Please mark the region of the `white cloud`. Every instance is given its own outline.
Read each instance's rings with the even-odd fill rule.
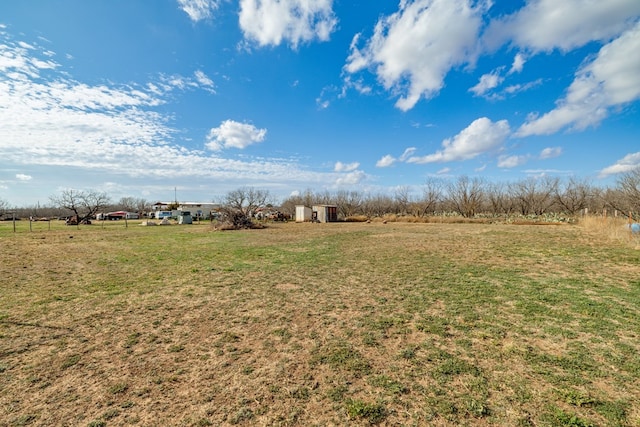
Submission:
[[[16,174],[16,179],[18,179],[20,181],[30,181],[32,178],[32,176],[24,174]]]
[[[487,92],[501,84],[504,79],[500,75],[500,70],[496,70],[490,73],[482,75],[477,85],[476,85],[468,90],[472,92],[477,96],[482,96]]]
[[[314,40],[327,41],[338,23],[332,9],[332,0],[240,0],[240,6],[239,23],[246,39],[256,42],[261,46],[278,46],[284,41],[289,42],[295,49],[301,42],[309,42]]]
[[[582,0],[538,0],[528,2],[523,8],[513,14],[492,22],[484,35],[484,41],[489,49],[496,49],[503,44],[510,41],[515,45],[535,52],[542,51],[550,51],[557,48],[566,51],[582,46],[591,41],[605,42],[617,36],[630,27],[634,22],[628,18],[640,15],[640,2],[633,0],[610,0],[604,1]]]
[[[413,147],[408,147],[399,158],[400,161],[405,161],[413,155],[417,150],[417,148]]]
[[[213,14],[219,7],[219,0],[177,0],[180,7],[189,17],[192,21],[196,22],[203,20],[212,18]]]
[[[485,117],[474,120],[475,121],[453,138],[444,140],[442,144],[443,149],[433,154],[421,157],[412,157],[408,159],[408,163],[426,163],[459,161],[468,160],[476,157],[482,154],[496,150],[500,148],[510,133],[510,128],[507,120],[502,120],[494,123],[489,119]]]
[[[497,166],[501,168],[513,168],[525,164],[527,160],[527,156],[522,156],[514,155],[510,156],[502,155],[498,157]]]
[[[640,21],[635,27],[626,32],[622,36],[601,48],[596,58],[582,67],[577,73],[564,98],[557,102],[558,107],[540,117],[535,117],[527,121],[517,132],[517,136],[539,135],[552,134],[567,126],[576,130],[582,130],[588,127],[598,125],[608,114],[611,107],[619,106],[640,99],[640,54]]]
[[[215,85],[213,81],[202,71],[201,70],[197,70],[194,74],[196,80],[199,84],[201,87],[210,92],[215,94]]]
[[[542,150],[539,156],[540,159],[548,159],[558,157],[562,154],[563,151],[561,147],[549,147]]]
[[[481,14],[489,6],[486,1],[472,2],[468,0],[404,0],[400,2],[399,11],[378,21],[371,38],[362,49],[357,48],[361,35],[356,35],[351,44],[351,51],[344,69],[347,73],[355,73],[367,68],[375,68],[375,74],[385,88],[399,94],[399,98],[395,106],[404,111],[411,109],[422,97],[429,98],[437,94],[444,84],[444,78],[452,67],[463,64],[468,61],[477,39],[482,22]]]
[[[357,162],[351,163],[346,164],[339,161],[335,163],[334,170],[336,172],[350,172],[355,170],[361,165]]]
[[[171,189],[183,179],[186,187],[201,194],[210,194],[213,182],[219,183],[217,192],[242,185],[261,185],[267,183],[273,186],[323,184],[337,175],[303,170],[294,160],[267,158],[236,160],[180,146],[176,138],[180,131],[171,126],[172,114],[167,91],[197,88],[203,83],[177,76],[164,77],[157,81],[141,84],[118,85],[111,83],[92,85],[73,80],[63,66],[45,62],[54,55],[38,47],[26,48],[0,32],[0,148],[0,171],[21,168],[37,171],[38,176],[50,176],[47,186],[38,185],[38,192],[52,192],[59,187],[75,185],[102,187],[107,181],[118,182],[129,191],[156,194],[166,191],[168,176],[172,182]],[[220,144],[241,145],[263,139],[266,130],[239,123],[239,140],[234,140],[227,127],[217,127]],[[163,106],[164,114],[158,111],[157,106]],[[32,202],[25,195],[24,203]],[[15,184],[6,180],[5,185]],[[202,182],[201,188],[194,182]]]
[[[386,155],[376,162],[376,167],[380,167],[382,168],[391,166],[395,163],[399,161],[400,162],[404,162],[411,158],[411,156],[418,150],[414,147],[408,147],[404,151],[400,157],[396,159],[396,158],[390,155]]]
[[[504,93],[512,95],[521,92],[525,91],[540,85],[543,83],[542,79],[535,79],[537,80],[533,81],[523,84],[519,84],[511,85],[507,87],[504,89]]]
[[[599,176],[604,177],[611,175],[628,172],[640,168],[640,151],[635,153],[631,153],[616,162],[616,163],[601,170]]]
[[[372,93],[372,88],[364,83],[363,79],[356,79],[354,80],[348,75],[344,77],[342,91],[339,97],[343,98],[346,94],[347,90],[353,88],[359,93],[363,95],[367,95]]]
[[[509,74],[518,73],[520,73],[523,69],[526,60],[523,54],[522,53],[518,53],[514,58],[511,69],[510,68]]]
[[[384,168],[387,167],[392,166],[397,160],[397,159],[390,155],[386,155],[379,159],[376,163],[376,167]]]
[[[359,170],[355,170],[344,175],[336,179],[336,186],[352,186],[358,184],[363,181],[366,177],[366,175],[363,171]]]
[[[254,125],[246,123],[242,123],[231,120],[224,120],[219,127],[211,129],[207,138],[206,147],[211,150],[218,151],[228,148],[234,148],[243,149],[253,144],[261,142],[266,138],[267,129],[257,129]]]

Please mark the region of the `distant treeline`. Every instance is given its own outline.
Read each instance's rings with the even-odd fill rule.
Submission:
[[[244,187],[230,192],[220,200],[221,206],[245,212],[255,211],[262,207],[276,208],[287,215],[295,215],[295,205],[337,205],[339,220],[358,216],[372,218],[388,215],[423,217],[454,214],[467,218],[479,216],[536,216],[552,214],[573,217],[582,213],[602,213],[606,211],[640,220],[640,167],[620,175],[614,186],[604,188],[593,185],[589,180],[576,178],[532,177],[513,182],[494,183],[479,177],[462,176],[452,179],[430,178],[421,185],[418,194],[408,186],[400,186],[388,194],[372,194],[367,192],[343,190],[332,192],[307,190],[299,195],[289,197],[280,203],[273,202],[268,191]],[[102,211],[125,211],[143,214],[152,210],[152,202],[139,198],[125,197],[113,204],[104,192],[67,190],[50,198],[50,206],[36,206],[9,208],[9,203],[0,199],[0,215],[6,219],[9,212],[19,218],[61,218],[75,212],[80,217]]]

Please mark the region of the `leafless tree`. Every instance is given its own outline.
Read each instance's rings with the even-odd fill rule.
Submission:
[[[640,219],[640,167],[631,171],[623,173],[617,180],[615,190],[608,191],[606,197],[606,204],[612,208],[617,210],[626,216],[630,216],[636,220]]]
[[[454,211],[465,217],[472,217],[481,211],[485,193],[485,182],[480,178],[470,178],[467,176],[460,176],[457,180],[448,182],[446,185],[447,199],[453,211]]]
[[[509,193],[507,184],[502,182],[498,183],[492,183],[487,186],[487,200],[492,214],[497,215],[511,215],[515,208],[514,201]]]
[[[572,177],[567,181],[556,186],[555,191],[555,199],[561,210],[570,215],[575,215],[588,206],[590,200],[593,196],[594,193],[591,184],[586,180]]]
[[[354,191],[338,191],[334,199],[334,204],[336,205],[339,212],[343,218],[351,217],[359,213],[360,211],[363,200],[363,196],[360,192]]]
[[[65,209],[74,213],[79,223],[90,219],[99,211],[109,205],[110,201],[106,193],[93,190],[79,190],[70,189],[62,191],[59,195],[50,196],[50,200],[53,205],[59,208]]]
[[[132,212],[142,213],[150,210],[150,205],[148,201],[143,198],[127,197],[122,197],[116,205],[116,208],[122,210]]]
[[[409,186],[400,186],[395,188],[393,197],[395,204],[395,213],[401,215],[405,215],[409,213],[409,206],[411,201],[410,188]]]
[[[371,195],[364,200],[361,209],[362,214],[370,218],[375,217],[381,217],[384,215],[393,211],[394,201],[390,196],[382,194],[378,194],[376,195]]]
[[[541,215],[549,210],[555,201],[554,197],[559,182],[557,178],[547,177],[537,178],[531,177],[515,183],[510,186],[511,190],[511,196],[513,197],[518,209],[522,215],[528,215],[532,214]]]
[[[415,216],[423,217],[435,213],[443,198],[444,185],[442,180],[435,178],[428,178],[425,182],[422,189],[422,197],[417,200],[413,205],[415,207],[414,212]]]
[[[136,202],[134,197],[122,197],[117,204],[117,208],[121,210],[128,211],[134,211],[136,206]]]
[[[0,199],[0,217],[1,217],[8,211],[9,207],[9,206],[8,202],[2,199]]]
[[[222,211],[227,221],[231,223],[234,228],[250,228],[253,224],[252,219],[257,210],[264,207],[270,203],[270,193],[266,190],[261,190],[250,187],[243,187],[226,193],[222,206]]]

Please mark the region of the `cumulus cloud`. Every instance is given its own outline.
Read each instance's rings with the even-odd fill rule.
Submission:
[[[638,168],[640,168],[640,151],[635,153],[631,153],[616,162],[616,163],[601,170],[599,176],[604,177],[621,173],[629,172]]]
[[[539,0],[527,2],[524,7],[513,14],[493,21],[484,34],[484,42],[489,49],[496,49],[505,43],[510,42],[516,46],[535,52],[557,49],[568,51],[592,41],[605,42],[617,36],[634,24],[629,18],[640,14],[640,2],[627,0],[594,1],[590,0]]]
[[[408,1],[400,1],[399,11],[380,19],[375,26],[373,36],[368,40],[363,48],[358,48],[362,34],[356,35],[352,40],[350,52],[344,71],[352,74],[371,67],[386,90],[392,90],[400,96],[396,104],[397,108],[406,111],[414,107],[421,97],[430,98],[437,94],[444,85],[444,78],[451,68],[467,62],[475,45],[482,22],[482,14],[490,3],[486,1],[472,2],[468,0],[422,0]]]
[[[366,177],[366,173],[360,170],[356,170],[343,175],[336,179],[336,186],[352,186],[358,184],[363,181]]]
[[[575,130],[582,130],[590,126],[598,125],[609,113],[610,108],[622,105],[640,99],[640,54],[640,22],[615,40],[601,48],[596,58],[591,62],[586,64],[577,72],[574,80],[568,89],[565,97],[557,102],[557,108],[539,117],[532,117],[517,130],[517,136],[540,135],[552,134],[565,127],[569,127]]]
[[[388,167],[393,165],[397,160],[396,158],[390,155],[386,155],[379,159],[376,163],[376,167],[383,168]]]
[[[357,162],[351,163],[346,164],[339,161],[335,163],[334,170],[336,172],[350,172],[355,170],[361,165]]]
[[[513,168],[521,165],[527,163],[527,156],[522,156],[514,155],[510,156],[504,155],[498,156],[497,166],[501,168]]]
[[[179,131],[171,126],[172,115],[170,101],[178,90],[198,89],[207,80],[165,75],[150,83],[119,85],[109,82],[93,85],[74,80],[64,66],[53,61],[55,54],[35,45],[16,42],[8,34],[0,32],[0,155],[0,171],[27,167],[38,172],[38,176],[51,176],[49,191],[66,181],[71,185],[104,186],[106,182],[132,182],[131,178],[145,178],[129,188],[131,192],[149,189],[154,195],[165,191],[167,175],[178,185],[181,179],[189,182],[186,187],[194,189],[194,179],[209,187],[200,191],[210,191],[209,179],[227,186],[245,185],[249,183],[305,183],[326,183],[328,179],[335,180],[335,174],[302,170],[295,160],[267,158],[236,160],[181,146],[178,139]],[[220,144],[241,145],[263,139],[266,131],[240,123],[238,141],[232,138],[233,121],[230,126],[220,126],[212,137]],[[68,182],[64,172],[74,168],[73,180]]]
[[[177,0],[180,8],[186,13],[192,21],[196,22],[212,18],[213,14],[219,7],[219,0]]]
[[[492,72],[481,76],[478,84],[468,90],[472,92],[477,96],[482,96],[487,92],[501,84],[504,79],[500,75],[500,70],[496,70]]]
[[[228,148],[232,148],[243,149],[253,144],[261,142],[266,138],[267,129],[260,129],[251,124],[238,122],[231,120],[224,120],[219,127],[210,129],[205,146],[212,151],[219,151]]]
[[[388,167],[392,165],[397,162],[404,162],[408,160],[415,153],[417,149],[414,147],[410,147],[406,149],[398,159],[391,155],[386,155],[384,156],[376,162],[376,166],[381,168]]]
[[[542,150],[539,156],[540,159],[548,159],[558,157],[562,154],[563,151],[561,147],[547,147]]]
[[[468,160],[476,157],[482,154],[499,149],[510,134],[510,128],[508,123],[505,119],[494,123],[489,118],[483,117],[476,120],[454,137],[443,141],[442,145],[443,149],[427,156],[417,157],[410,157],[407,161],[410,163],[417,163],[421,164],[426,163],[458,161]]]
[[[526,61],[526,60],[523,54],[519,53],[514,57],[514,60],[511,68],[508,74],[519,73],[523,70],[523,68]]]
[[[20,181],[30,181],[32,178],[32,176],[24,174],[16,174],[16,179]]]
[[[332,0],[240,0],[240,6],[239,23],[246,39],[251,40],[261,46],[279,46],[283,41],[290,43],[295,49],[301,43],[315,40],[328,41],[337,24],[337,20],[332,9]]]

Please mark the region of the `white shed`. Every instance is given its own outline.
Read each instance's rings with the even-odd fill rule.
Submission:
[[[296,222],[306,222],[311,221],[312,217],[312,209],[309,207],[302,205],[296,205],[296,216],[295,218]]]

